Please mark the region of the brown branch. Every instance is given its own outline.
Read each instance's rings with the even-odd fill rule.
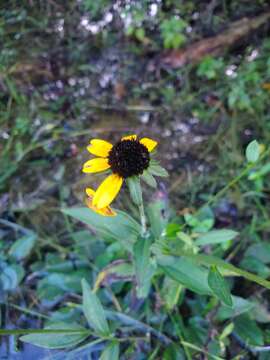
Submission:
[[[246,17],[240,20],[233,22],[230,27],[219,35],[198,41],[186,48],[179,50],[172,50],[161,56],[161,65],[177,68],[181,67],[187,64],[194,64],[198,62],[207,55],[216,56],[222,54],[226,48],[228,48],[235,44],[237,41],[251,33],[251,32],[256,30],[270,19],[270,11],[252,19]]]

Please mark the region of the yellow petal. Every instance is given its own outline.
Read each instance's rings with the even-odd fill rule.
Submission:
[[[140,143],[144,145],[148,150],[149,152],[153,151],[155,147],[156,147],[158,143],[155,141],[149,138],[142,138],[140,141]]]
[[[93,205],[93,197],[95,193],[95,191],[90,188],[87,188],[86,191],[88,197],[86,200],[86,204],[88,207],[89,208],[95,212],[103,216],[116,216],[116,212],[114,211],[108,206],[104,208],[100,209]]]
[[[98,139],[94,139],[90,141],[90,144],[87,148],[87,149],[91,154],[102,157],[108,157],[109,153],[112,148],[113,145],[106,141]]]
[[[101,184],[97,190],[94,196],[93,201],[94,206],[95,206],[99,209],[101,209],[109,205],[115,198],[120,190],[121,187],[124,179],[117,174],[112,174],[107,177]]]
[[[84,163],[82,171],[85,173],[94,173],[103,171],[109,168],[110,168],[110,166],[108,162],[108,159],[104,158],[96,158],[89,160],[85,163]]]
[[[90,188],[86,188],[85,190],[87,195],[90,197],[93,197],[95,193],[95,191],[94,190]]]
[[[126,140],[136,140],[137,139],[137,135],[128,135],[130,136],[125,136],[121,138],[121,141]]]

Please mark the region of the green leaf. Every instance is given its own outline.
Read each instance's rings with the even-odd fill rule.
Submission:
[[[256,171],[251,172],[249,176],[248,177],[249,180],[251,180],[255,181],[262,178],[270,172],[270,163],[266,163],[266,164],[262,166]]]
[[[186,358],[184,354],[182,349],[181,349],[179,345],[173,344],[169,344],[171,345],[166,346],[166,351],[165,349],[164,353],[162,357],[162,360],[185,360]]]
[[[92,291],[86,280],[82,279],[83,302],[83,311],[86,318],[89,324],[89,326],[93,328],[98,334],[103,335],[109,335],[110,333],[108,323],[106,319],[104,310],[98,298]]]
[[[183,32],[184,32],[184,28],[188,25],[187,24],[184,20],[171,17],[173,18],[163,20],[160,24],[161,35],[163,40],[164,46],[166,48],[172,48],[176,49],[178,48],[185,43],[186,39],[186,37]]]
[[[197,74],[197,75],[201,77],[205,77],[209,79],[209,80],[214,79],[218,76],[218,74],[223,67],[223,61],[220,59],[214,59],[214,58],[210,56],[206,56],[201,62],[198,67]]]
[[[234,318],[237,316],[246,312],[250,312],[251,310],[255,308],[255,304],[252,302],[240,297],[234,296],[232,294],[232,300],[233,304],[231,308],[225,305],[221,305],[218,310],[217,317],[218,321],[224,321],[228,319]]]
[[[234,328],[234,324],[232,322],[227,325],[225,327],[219,337],[219,341],[220,339],[221,341],[227,338],[232,332]]]
[[[266,264],[270,264],[270,244],[266,242],[261,242],[252,245],[248,248],[245,254],[245,257],[253,257],[261,261],[262,263]]]
[[[88,208],[84,207],[85,208],[75,208],[63,209],[62,212],[79,220],[88,225],[98,233],[104,237],[120,241],[125,248],[130,251],[139,234],[141,230],[140,225],[131,217],[125,213],[121,211],[117,210],[117,217],[107,217],[101,216],[96,213]]]
[[[116,278],[123,279],[132,277],[134,274],[134,270],[132,264],[127,262],[124,260],[117,260],[107,266],[102,272],[116,277]]]
[[[15,264],[9,265],[6,263],[1,263],[0,282],[0,289],[6,291],[12,290],[16,289],[24,275],[24,270],[19,264]]]
[[[259,300],[254,300],[254,305],[255,305],[254,309],[252,313],[252,317],[259,323],[270,323],[270,314],[269,307],[267,303],[263,303]]]
[[[269,266],[265,265],[262,261],[255,257],[251,256],[244,256],[240,263],[241,268],[246,269],[244,270],[250,271],[257,274],[259,276],[260,276],[265,279],[269,277],[270,275],[270,270]]]
[[[139,28],[135,30],[135,36],[138,40],[143,41],[145,38],[145,30],[143,28]]]
[[[251,320],[248,314],[243,314],[235,319],[234,321],[235,329],[236,334],[243,339],[243,341],[249,344],[249,345],[262,346],[264,343],[262,330],[259,328],[254,320]]]
[[[187,257],[188,257],[192,259],[198,263],[210,266],[213,265],[217,266],[230,272],[230,275],[242,276],[249,280],[254,282],[268,289],[270,289],[270,281],[264,279],[254,274],[247,271],[241,269],[219,258],[212,256],[201,254],[197,254],[185,253],[180,255]]]
[[[75,270],[74,267],[67,272],[63,272],[58,268],[55,272],[49,273],[42,279],[38,283],[37,295],[41,300],[45,301],[45,299],[53,301],[56,296],[60,296],[66,293],[81,293],[81,279],[89,275],[89,267],[82,268]],[[44,270],[48,270],[47,266]],[[78,263],[75,264],[79,267]]]
[[[151,230],[155,238],[158,239],[165,230],[166,227],[168,223],[168,213],[169,211],[167,203],[165,200],[157,200],[153,202],[152,202],[147,206],[146,210],[151,227]]]
[[[137,241],[134,246],[134,252],[133,250],[134,257],[134,261],[135,271],[137,283],[137,296],[140,298],[145,298],[148,294],[151,284],[151,279],[154,273],[155,269],[151,262],[150,258],[150,254],[151,238],[149,237],[139,237]]]
[[[51,325],[45,328],[45,330],[61,330],[68,330],[67,333],[50,333],[32,334],[21,336],[20,339],[21,341],[45,348],[52,349],[58,349],[63,348],[72,347],[76,345],[81,342],[89,336],[89,332],[81,326],[75,323],[64,323],[60,322]],[[74,333],[70,332],[74,329]]]
[[[212,292],[208,284],[207,278],[208,276],[208,271],[204,267],[198,266],[196,262],[189,259],[183,257],[179,258],[171,256],[161,255],[163,256],[158,256],[158,263],[164,273],[187,288],[197,293],[201,294],[205,294],[212,295]]]
[[[194,215],[187,213],[183,216],[186,222],[189,226],[193,228],[194,232],[202,233],[206,233],[207,232],[213,227],[215,219],[214,220],[214,215],[210,207],[206,206],[205,206],[199,210],[199,212]]]
[[[141,176],[142,179],[145,183],[153,188],[156,188],[157,187],[157,183],[155,179],[150,172],[146,169]]]
[[[165,277],[161,291],[161,296],[165,303],[168,309],[171,310],[176,306],[178,302],[180,297],[181,291],[183,289],[182,285],[178,282],[174,280],[169,277]]]
[[[238,232],[231,230],[223,229],[221,230],[213,230],[204,234],[200,236],[195,240],[195,244],[198,245],[218,244],[221,243],[234,239],[238,234]]]
[[[150,174],[161,177],[168,177],[169,175],[167,171],[162,167],[158,164],[158,162],[152,160],[151,162],[150,160],[150,165],[148,169],[148,170],[150,173]]]
[[[17,273],[13,267],[12,266],[8,266],[3,269],[2,269],[0,277],[0,285],[1,289],[6,290],[11,290],[15,289],[18,285],[18,280]]]
[[[141,205],[142,203],[142,191],[140,183],[140,178],[137,176],[133,176],[126,179],[126,180],[132,200],[136,205]]]
[[[36,233],[30,232],[26,235],[15,241],[15,242],[11,247],[9,251],[10,256],[15,258],[16,260],[20,260],[28,256],[30,253],[35,244],[37,237]]]
[[[254,163],[259,159],[260,153],[260,148],[259,143],[255,140],[253,140],[253,141],[249,143],[246,149],[246,157],[248,162]]]
[[[105,283],[107,284],[111,284],[115,282],[119,282],[132,281],[135,274],[133,264],[129,263],[124,260],[117,260],[105,267],[98,275],[95,284],[95,290],[99,288],[101,284]]]
[[[190,250],[195,253],[198,251],[198,247],[195,245],[193,240],[191,236],[188,234],[181,231],[178,231],[177,234],[176,233],[178,239],[180,239],[183,244],[185,249]]]
[[[100,357],[100,360],[118,360],[119,358],[119,343],[115,341],[113,341],[109,343],[103,351]]]
[[[231,293],[230,295],[230,290],[227,283],[223,277],[218,270],[216,266],[211,266],[208,277],[208,283],[214,294],[225,304],[231,307],[233,303],[232,302]]]

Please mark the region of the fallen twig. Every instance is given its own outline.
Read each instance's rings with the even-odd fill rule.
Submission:
[[[178,68],[190,63],[194,64],[198,62],[207,55],[216,56],[222,54],[224,50],[233,45],[239,40],[253,31],[257,29],[267,22],[270,18],[270,11],[252,19],[246,17],[240,20],[233,22],[227,30],[216,36],[200,40],[186,48],[178,50],[172,50],[163,55],[160,60],[162,65],[174,68]]]

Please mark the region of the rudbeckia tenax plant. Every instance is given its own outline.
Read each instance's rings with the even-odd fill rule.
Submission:
[[[144,179],[145,183],[154,188],[156,187],[156,181],[154,176],[168,176],[167,171],[159,165],[157,161],[153,159],[153,154],[158,142],[146,137],[138,139],[137,135],[129,135],[123,137],[113,145],[105,140],[97,139],[92,139],[87,149],[91,154],[98,157],[91,159],[84,163],[83,168],[83,172],[92,174],[108,171],[109,169],[110,173],[100,185],[96,191],[90,188],[86,189],[87,198],[86,203],[89,208],[103,216],[115,216],[116,214],[109,206],[117,196],[125,180],[127,184],[134,203],[139,206],[142,226],[142,233],[146,233],[146,223],[143,204],[141,187],[140,183],[140,179]]]
[[[191,211],[182,217],[176,216],[174,211],[169,211],[168,203],[161,198],[147,204],[145,213],[141,180],[155,189],[157,184],[155,176],[167,176],[167,172],[154,158],[157,141],[147,138],[138,138],[135,134],[123,137],[113,145],[105,140],[93,139],[87,149],[95,157],[87,161],[83,166],[83,172],[91,175],[91,183],[95,173],[104,173],[105,177],[97,189],[86,188],[86,207],[77,207],[62,209],[63,213],[82,222],[91,229],[91,236],[86,229],[76,233],[83,241],[83,258],[86,264],[91,264],[84,273],[82,281],[82,304],[76,302],[68,304],[68,309],[76,312],[75,322],[68,323],[55,320],[45,325],[45,329],[18,332],[25,335],[20,340],[47,348],[70,348],[68,356],[75,359],[82,350],[90,351],[96,344],[100,345],[100,359],[118,359],[130,355],[129,350],[138,346],[138,341],[142,342],[142,334],[148,344],[150,339],[164,355],[168,347],[173,346],[176,354],[182,354],[188,343],[185,339],[177,342],[168,329],[173,328],[176,322],[171,314],[174,310],[181,325],[181,306],[185,298],[205,305],[207,315],[223,309],[233,323],[229,324],[229,331],[243,329],[243,318],[235,319],[235,315],[239,308],[239,300],[244,303],[248,301],[234,295],[235,278],[242,277],[270,290],[270,282],[262,277],[234,265],[212,254],[235,243],[241,234],[231,229],[214,229],[214,217],[210,206],[230,188],[257,167],[258,163],[269,156],[270,149],[261,153],[259,142],[254,141],[247,147],[245,166],[225,187],[220,190],[195,212]],[[138,208],[140,224],[136,218],[121,210],[110,207],[125,182],[133,202]],[[95,241],[102,246],[102,262],[99,256],[93,255],[94,272],[86,248],[92,251]],[[192,359],[200,347],[191,344],[187,359]],[[229,338],[223,339],[219,337],[221,355],[225,355],[225,342]],[[162,323],[149,320],[147,315],[152,312]],[[253,326],[252,319],[244,318],[245,327]],[[93,272],[95,273],[91,288],[89,284]],[[106,304],[106,311],[100,300],[99,295]],[[119,287],[114,288],[113,283],[118,283]],[[191,297],[186,290],[193,293]]]

